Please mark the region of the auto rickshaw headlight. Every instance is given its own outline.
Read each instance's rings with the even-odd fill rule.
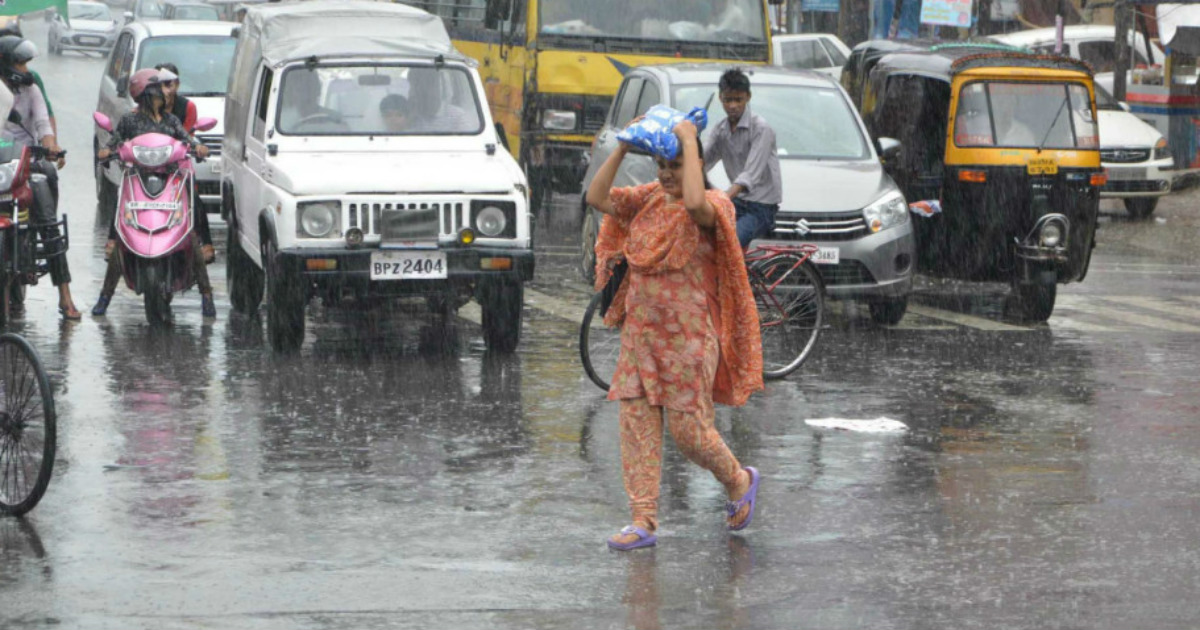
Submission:
[[[1039,235],[1039,242],[1042,247],[1046,247],[1053,248],[1058,246],[1062,241],[1063,232],[1062,227],[1057,221],[1047,221],[1040,230]]]
[[[871,233],[877,233],[885,229],[906,223],[909,219],[908,214],[908,205],[900,191],[891,191],[875,202],[863,209],[863,217]]]

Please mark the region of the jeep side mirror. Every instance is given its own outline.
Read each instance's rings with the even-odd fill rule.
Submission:
[[[879,138],[877,147],[881,158],[885,162],[895,159],[899,154],[902,146],[901,142],[893,138],[885,137]]]
[[[204,118],[199,118],[196,123],[195,127],[197,131],[208,131],[214,128],[218,122],[216,118],[206,117]]]
[[[111,133],[113,130],[111,119],[106,115],[100,112],[94,112],[93,117],[94,120],[99,127],[104,130]]]
[[[129,86],[129,77],[122,77],[117,80],[116,85],[116,89],[117,95],[123,97],[128,94]]]

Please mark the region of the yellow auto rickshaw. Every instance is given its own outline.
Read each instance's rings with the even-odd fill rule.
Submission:
[[[937,200],[932,213],[914,218],[918,242],[918,270],[930,275],[977,281],[1011,282],[1023,319],[1044,322],[1053,312],[1057,284],[1082,280],[1087,273],[1097,223],[1099,192],[1106,179],[1101,165],[1092,73],[1087,63],[1065,57],[1033,54],[1004,47],[980,45],[942,45],[922,51],[893,53],[880,60],[870,74],[863,98],[863,116],[874,136],[900,140],[899,153],[890,155],[885,166],[910,201]]]

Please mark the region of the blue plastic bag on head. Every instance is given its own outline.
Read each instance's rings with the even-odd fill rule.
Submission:
[[[691,120],[699,133],[705,129],[707,122],[707,113],[704,107],[695,107],[687,114],[663,105],[655,105],[649,109],[641,121],[624,129],[617,135],[617,139],[649,154],[669,160],[675,159],[679,153],[679,141],[673,132],[675,125],[685,119]]]

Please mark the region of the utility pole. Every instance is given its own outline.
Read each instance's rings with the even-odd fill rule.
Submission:
[[[871,0],[840,0],[840,10],[838,16],[838,25],[837,32],[840,39],[852,48],[859,43],[867,40],[869,36],[871,4]]]
[[[797,33],[801,32],[802,0],[787,0],[786,9],[786,21],[785,30],[789,33]]]
[[[1115,61],[1113,83],[1113,97],[1118,101],[1126,101],[1128,71],[1130,67],[1131,53],[1129,42],[1133,15],[1133,6],[1125,0],[1116,0],[1114,5],[1115,47]]]
[[[976,35],[991,35],[991,8],[993,0],[977,0],[977,10]]]

